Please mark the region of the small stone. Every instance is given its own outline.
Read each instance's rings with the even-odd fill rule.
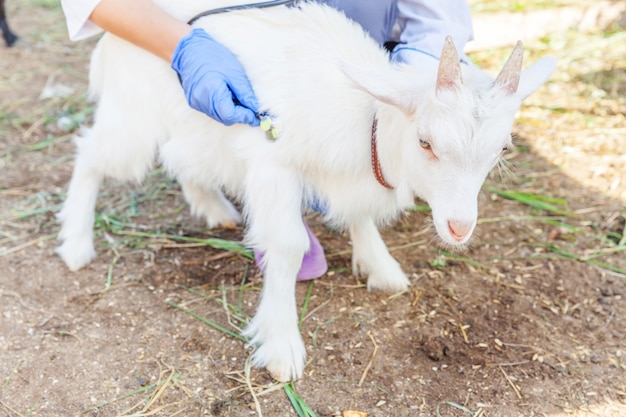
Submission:
[[[367,417],[367,413],[358,411],[350,410],[346,410],[342,412],[342,417]]]

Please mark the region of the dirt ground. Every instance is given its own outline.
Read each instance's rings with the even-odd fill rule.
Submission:
[[[411,289],[398,295],[367,291],[364,282],[352,277],[348,237],[324,227],[314,215],[309,220],[327,251],[331,271],[319,281],[298,284],[297,294],[303,313],[302,330],[309,360],[302,379],[294,384],[295,391],[318,416],[335,416],[352,409],[373,416],[626,416],[626,32],[612,27],[600,32],[566,31],[527,44],[527,63],[548,53],[559,57],[559,68],[551,81],[528,100],[520,112],[516,127],[516,149],[507,156],[510,172],[496,173],[487,181],[480,202],[480,223],[470,249],[453,255],[437,247],[427,211],[414,211],[383,232],[386,242],[411,279]],[[217,324],[236,333],[254,313],[262,282],[258,270],[247,257],[207,246],[201,239],[211,236],[240,242],[243,230],[207,230],[199,220],[191,218],[179,188],[157,169],[143,185],[107,183],[100,193],[96,231],[98,258],[83,270],[71,274],[54,252],[59,227],[54,216],[63,200],[72,167],[73,143],[77,124],[88,124],[94,107],[84,101],[88,56],[95,40],[69,43],[57,1],[25,0],[7,2],[12,26],[22,39],[14,49],[0,48],[0,414],[7,416],[194,416],[297,415],[281,385],[274,383],[264,370],[249,369],[249,350],[243,341],[210,325]],[[509,49],[474,53],[472,59],[492,72],[497,70]]]

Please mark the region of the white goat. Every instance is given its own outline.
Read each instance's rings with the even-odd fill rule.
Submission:
[[[76,140],[78,152],[66,202],[58,217],[62,223],[58,252],[71,270],[82,268],[95,257],[92,228],[99,185],[105,176],[140,182],[157,158],[179,182],[193,213],[204,217],[210,226],[239,222],[240,215],[221,190],[240,199],[245,209],[247,243],[265,253],[264,285],[257,313],[245,331],[256,349],[253,363],[265,367],[277,379],[283,381],[300,378],[304,369],[305,347],[299,333],[294,289],[298,270],[309,243],[301,215],[314,195],[327,206],[326,221],[349,230],[353,245],[353,271],[368,274],[368,288],[395,292],[404,290],[410,282],[383,242],[375,225],[393,220],[419,196],[430,204],[437,234],[447,245],[462,245],[469,240],[477,221],[477,196],[484,180],[511,141],[511,126],[522,99],[539,87],[552,73],[556,62],[547,57],[520,75],[522,52],[519,43],[496,81],[472,66],[460,67],[454,46],[448,41],[444,48],[437,75],[390,62],[387,53],[342,14],[324,5],[305,3],[298,6],[250,9],[205,17],[196,23],[234,52],[244,66],[262,107],[275,115],[281,136],[272,142],[261,129],[242,125],[226,127],[187,106],[176,74],[159,58],[107,33],[94,51],[90,76],[91,93],[100,98],[93,127]],[[215,1],[160,1],[170,12],[185,21],[204,8],[218,7]]]

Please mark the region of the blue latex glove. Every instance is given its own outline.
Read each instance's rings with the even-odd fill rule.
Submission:
[[[188,102],[191,107],[204,113],[227,126],[237,123],[241,123],[255,126],[259,126],[258,113],[258,102],[243,68],[237,58],[225,47],[216,41],[202,29],[197,28],[192,30],[190,34],[181,39],[174,52],[171,66],[178,74]]]

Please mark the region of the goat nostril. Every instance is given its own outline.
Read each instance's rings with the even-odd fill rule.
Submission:
[[[460,241],[464,239],[470,232],[472,227],[472,223],[454,220],[449,220],[448,225],[449,229],[452,235],[455,240]]]

